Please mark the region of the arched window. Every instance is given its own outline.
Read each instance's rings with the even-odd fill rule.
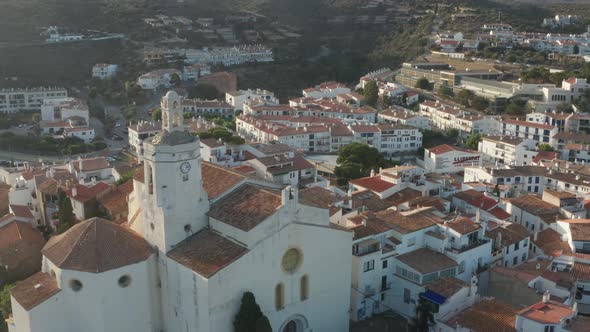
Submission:
[[[309,297],[309,279],[308,275],[305,275],[301,277],[300,282],[300,300],[303,301],[307,300]]]
[[[162,124],[163,126],[167,126],[168,124],[168,111],[166,111],[162,110],[161,114]]]
[[[174,113],[173,118],[173,126],[174,128],[179,127],[180,123],[180,117],[179,113]]]
[[[276,310],[282,310],[284,307],[284,284],[280,283],[276,285],[275,290],[275,304]]]
[[[145,169],[144,180],[146,183],[148,187],[149,194],[153,194],[153,185],[154,187],[153,178],[153,171],[151,165],[147,164]]]

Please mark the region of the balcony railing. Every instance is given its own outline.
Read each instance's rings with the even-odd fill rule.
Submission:
[[[491,241],[489,240],[483,239],[479,239],[467,245],[463,246],[459,248],[447,248],[446,250],[451,252],[454,253],[463,253],[463,252],[471,250],[487,243]]]

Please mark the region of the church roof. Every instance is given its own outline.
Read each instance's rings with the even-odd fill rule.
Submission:
[[[336,201],[336,195],[332,191],[316,186],[312,187],[306,188],[299,191],[299,203],[310,206],[323,209],[327,209],[331,207]]]
[[[152,248],[144,239],[131,230],[116,224],[100,218],[91,218],[75,225],[64,233],[51,238],[42,250],[43,255],[60,268],[94,273],[98,273],[141,262],[147,259],[152,253]]]
[[[17,284],[10,292],[16,301],[27,311],[32,309],[57,293],[61,291],[60,290],[55,279],[46,273],[39,272]]]
[[[209,200],[214,199],[234,187],[246,178],[243,174],[209,163],[203,161],[202,166],[202,170],[203,186],[208,195]]]
[[[208,229],[204,229],[186,239],[181,242],[167,254],[168,257],[206,278],[209,278],[222,269],[249,251],[248,249]]]
[[[252,229],[276,212],[282,205],[282,200],[280,195],[273,192],[271,190],[250,184],[244,184],[212,205],[209,212],[209,216],[244,231],[248,231]]]

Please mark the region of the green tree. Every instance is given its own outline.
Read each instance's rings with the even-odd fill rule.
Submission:
[[[429,332],[430,326],[434,324],[434,305],[430,301],[420,298],[416,307],[416,316],[411,320],[409,325],[410,331],[417,332]]]
[[[366,144],[355,142],[341,147],[338,153],[337,161],[338,165],[335,170],[335,174],[340,184],[345,184],[348,180],[365,176],[368,176],[371,170],[375,170],[387,165],[387,163],[383,155],[377,149]]]
[[[178,87],[181,85],[181,79],[179,75],[175,73],[170,76],[170,83],[175,86]]]
[[[453,89],[450,87],[446,85],[441,85],[439,88],[439,94],[448,97],[452,97],[454,94]]]
[[[431,88],[430,82],[425,78],[421,78],[417,80],[415,87],[421,89],[426,90],[430,90]]]
[[[347,162],[338,165],[335,169],[334,173],[337,179],[338,185],[346,185],[350,179],[360,178],[366,175],[361,172],[361,165],[354,163]]]
[[[161,121],[162,117],[161,109],[157,108],[152,112],[151,116],[154,122],[155,121]]]
[[[473,96],[473,94],[471,91],[467,90],[462,90],[456,95],[456,99],[457,101],[458,102],[464,106],[467,107],[470,105],[470,101]]]
[[[66,231],[72,226],[74,221],[74,217],[73,210],[70,198],[62,191],[60,191],[59,198],[59,202],[60,202],[58,214],[59,223],[57,229],[57,233],[60,234]]]
[[[451,138],[457,138],[459,135],[459,131],[457,129],[453,128],[447,130],[447,136]]]
[[[34,113],[32,117],[32,121],[37,124],[40,122],[41,118],[41,117],[40,113]]]
[[[473,150],[478,150],[478,145],[482,138],[482,135],[479,133],[473,133],[467,138],[466,145],[467,147]]]
[[[238,313],[236,315],[233,323],[235,332],[268,332],[272,331],[267,317],[262,312],[259,305],[256,302],[254,294],[250,292],[245,292],[243,295]]]
[[[574,45],[573,50],[573,54],[577,55],[578,54],[580,53],[580,49],[578,45],[576,45],[578,44]]]
[[[500,195],[500,193],[499,184],[496,184],[493,191],[494,195],[496,195],[498,198]]]
[[[538,145],[537,149],[539,150],[537,151],[553,152],[554,150],[554,148],[550,145],[546,143],[541,143],[543,144]]]
[[[488,100],[484,98],[479,96],[475,96],[471,101],[471,106],[477,110],[480,111],[482,111],[488,108],[489,106],[489,102]]]
[[[16,285],[14,284],[5,284],[0,291],[0,306],[1,314],[0,331],[9,331],[5,321],[12,313],[10,290]]]
[[[365,84],[364,89],[364,99],[366,104],[371,106],[375,106],[377,102],[379,89],[376,82],[374,81],[370,81]]]
[[[526,114],[526,109],[527,101],[522,99],[512,99],[508,104],[506,107],[505,112],[512,115],[522,115]]]

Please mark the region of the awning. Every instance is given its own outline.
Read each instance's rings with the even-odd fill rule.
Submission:
[[[441,305],[442,304],[446,301],[446,297],[443,296],[439,294],[429,290],[425,290],[427,291],[423,293],[422,292],[421,297],[434,303],[437,304]]]

